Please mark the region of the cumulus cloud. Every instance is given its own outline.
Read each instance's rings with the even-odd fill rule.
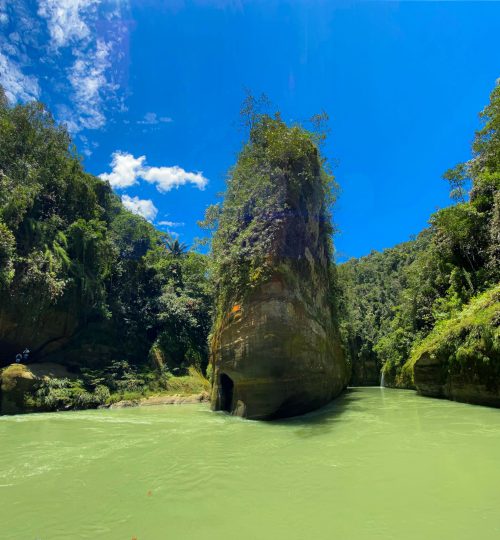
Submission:
[[[167,192],[174,188],[178,188],[179,186],[191,183],[201,190],[205,188],[208,182],[201,172],[188,172],[178,166],[168,167],[162,166],[164,167],[149,167],[143,170],[141,177],[148,182],[156,185],[157,190],[163,193]]]
[[[40,88],[37,79],[33,76],[29,76],[23,73],[19,64],[0,50],[0,81],[5,91],[7,97],[11,102],[24,101],[29,101],[38,98],[40,94]]]
[[[2,25],[6,25],[9,21],[9,17],[7,13],[7,0],[0,0],[0,24]]]
[[[129,187],[136,184],[146,158],[143,156],[136,158],[131,154],[120,152],[113,153],[111,162],[112,172],[99,175],[101,179],[108,181],[113,188],[121,189]]]
[[[168,117],[158,117],[157,113],[151,112],[149,112],[144,115],[143,119],[142,119],[137,122],[139,124],[151,125],[155,125],[161,123],[169,123],[173,121],[172,118]]]
[[[120,189],[132,186],[140,178],[152,184],[156,185],[157,190],[162,193],[166,193],[172,189],[188,184],[192,184],[199,189],[203,190],[209,181],[204,177],[202,172],[189,172],[178,166],[166,167],[168,166],[156,167],[145,166],[145,156],[141,156],[136,159],[132,154],[121,152],[115,152],[112,156],[111,165],[112,169],[111,173],[104,173],[100,175],[101,179],[109,181],[112,187]]]
[[[6,11],[6,7],[5,2],[0,1],[0,24],[2,25],[6,25],[9,21],[9,17]]]
[[[123,205],[130,211],[143,217],[147,220],[151,222],[154,220],[158,212],[158,210],[150,199],[140,199],[136,195],[135,197],[131,197],[127,195],[122,195],[122,201]]]

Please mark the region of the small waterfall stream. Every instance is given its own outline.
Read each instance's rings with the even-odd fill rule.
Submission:
[[[381,372],[380,387],[385,387],[385,374],[383,370]]]

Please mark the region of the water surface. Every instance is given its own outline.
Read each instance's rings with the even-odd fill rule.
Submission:
[[[0,535],[1,539],[43,540],[94,539],[118,540],[251,539],[316,540],[336,538],[350,540],[370,539],[485,540],[500,538],[500,410],[424,398],[407,391],[369,388],[353,389],[329,407],[306,417],[273,423],[251,422],[209,411],[206,404],[42,414],[0,418]]]

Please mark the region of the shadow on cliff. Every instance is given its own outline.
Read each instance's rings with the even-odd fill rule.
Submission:
[[[340,421],[343,414],[347,410],[360,410],[354,404],[362,399],[358,396],[359,390],[355,388],[348,388],[338,397],[330,403],[323,407],[307,414],[286,419],[274,420],[269,422],[275,426],[282,425],[291,428],[298,427],[297,434],[302,437],[307,437],[321,435],[334,428],[336,422]]]

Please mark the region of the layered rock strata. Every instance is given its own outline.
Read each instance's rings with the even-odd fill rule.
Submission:
[[[334,285],[330,241],[331,224],[327,210],[325,178],[316,146],[297,128],[287,128],[278,120],[265,119],[251,136],[251,141],[242,154],[230,180],[220,227],[214,242],[215,259],[220,260],[216,318],[211,341],[212,385],[211,402],[213,408],[251,419],[271,419],[302,414],[326,404],[344,389],[350,376],[338,332],[334,306]],[[248,173],[253,168],[254,176]]]

